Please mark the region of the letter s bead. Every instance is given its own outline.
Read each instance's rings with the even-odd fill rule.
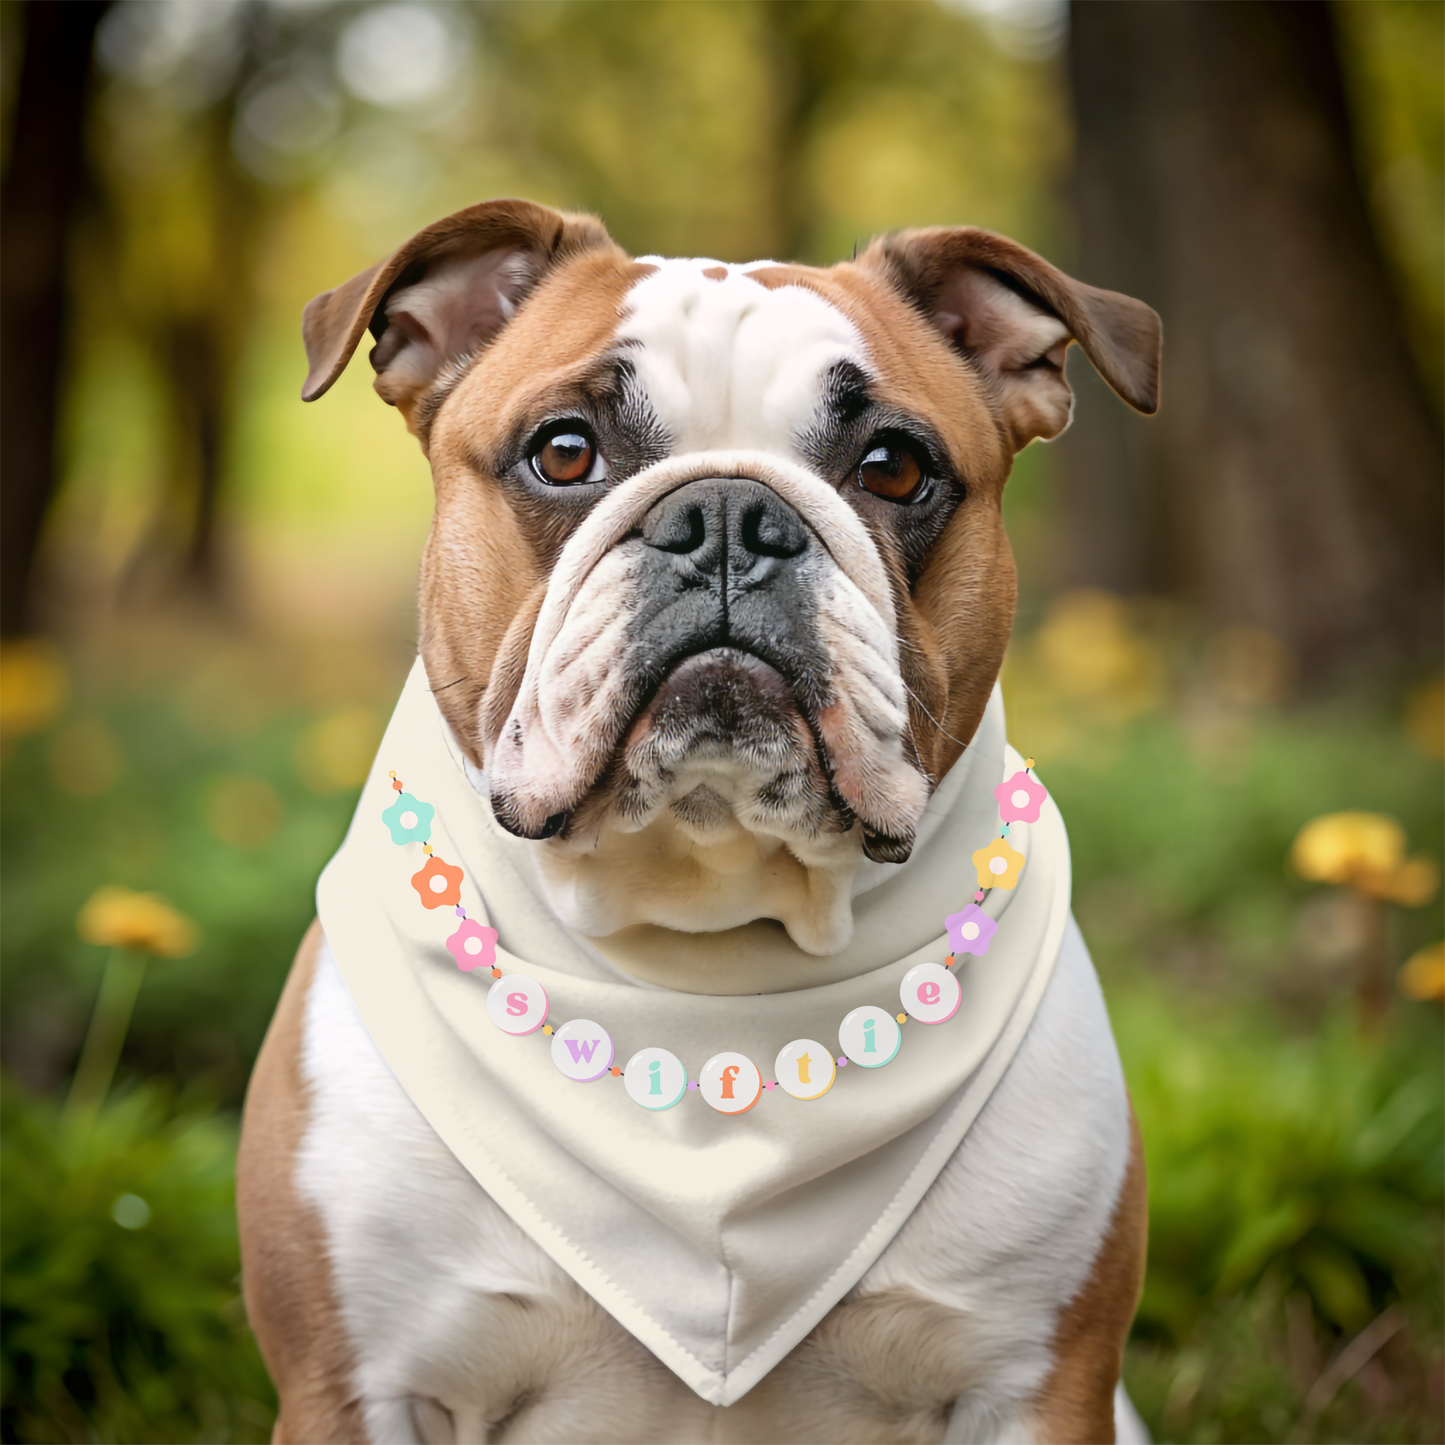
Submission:
[[[541,984],[527,974],[516,973],[505,975],[492,984],[487,996],[487,1008],[489,1019],[503,1032],[516,1036],[528,1035],[541,1028],[546,1021],[549,1006],[546,993]]]

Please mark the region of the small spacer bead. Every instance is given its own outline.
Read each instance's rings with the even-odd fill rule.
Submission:
[[[393,790],[399,792],[403,791],[403,784],[398,780],[394,780],[392,784]]]
[[[841,1055],[837,1057],[836,1062],[838,1067],[845,1067],[848,1065],[849,1061],[845,1055]]]
[[[552,1035],[554,1031],[552,1025],[548,1024],[543,1026],[542,1032],[546,1035]]]
[[[908,1020],[908,1015],[904,1012],[900,1012],[896,1017],[897,1021],[900,1025],[905,1024]]]
[[[1024,759],[1025,768],[1030,770],[1034,768],[1035,764],[1035,760],[1031,756]]]
[[[687,1089],[690,1091],[695,1091],[698,1087],[697,1081],[693,1080],[689,1080],[687,1084]]]
[[[950,954],[946,958],[944,967],[951,969],[956,966],[957,961],[954,955]]]
[[[502,972],[500,968],[494,966],[491,971],[492,975],[495,979],[502,977]]]
[[[424,854],[427,856],[433,856],[433,849],[429,843],[424,843],[423,846]]]
[[[767,1090],[772,1090],[776,1088],[776,1081],[767,1081],[763,1087]]]
[[[622,1073],[620,1066],[613,1066],[609,1071],[613,1077],[620,1077]]]
[[[975,903],[981,903],[984,899],[985,896],[983,891],[979,889],[974,896]]]

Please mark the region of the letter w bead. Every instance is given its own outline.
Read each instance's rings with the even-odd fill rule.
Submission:
[[[594,1039],[583,1041],[569,1038],[564,1041],[566,1046],[570,1052],[574,1063],[591,1063],[593,1056],[600,1044],[600,1039]]]

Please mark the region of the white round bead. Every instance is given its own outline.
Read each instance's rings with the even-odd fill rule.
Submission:
[[[509,1034],[521,1036],[533,1033],[545,1023],[548,1010],[548,1000],[545,991],[537,981],[526,975],[518,973],[505,975],[493,984],[487,995],[487,1008],[490,1019],[498,1028]]]
[[[843,1054],[854,1064],[869,1068],[880,1067],[892,1061],[901,1046],[902,1031],[894,1016],[879,1007],[865,1006],[853,1010],[844,1017],[839,1029],[839,1041]]]
[[[698,1075],[699,1091],[709,1105],[720,1112],[731,1114],[744,1112],[755,1104],[762,1090],[762,1079],[757,1067],[745,1055],[725,1050],[709,1059]]]
[[[551,1039],[551,1052],[554,1065],[568,1078],[577,1082],[591,1082],[603,1076],[613,1064],[614,1044],[606,1030],[591,1020],[577,1019],[566,1023],[556,1030]]]
[[[816,1040],[798,1039],[787,1044],[778,1054],[775,1063],[775,1075],[779,1087],[798,1099],[813,1099],[819,1097],[831,1087],[836,1074],[836,1066],[829,1050]]]
[[[622,1076],[625,1089],[632,1100],[640,1106],[653,1111],[667,1110],[681,1100],[687,1091],[687,1076],[685,1067],[677,1056],[663,1048],[647,1048],[638,1052],[627,1062]]]
[[[913,1019],[926,1024],[938,1024],[952,1018],[957,1011],[961,1000],[961,987],[956,976],[938,964],[924,963],[911,968],[904,977],[900,989],[900,996],[904,1008]]]

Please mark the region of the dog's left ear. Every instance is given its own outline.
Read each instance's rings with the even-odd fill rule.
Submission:
[[[1144,302],[1078,282],[1026,248],[1002,236],[972,227],[908,230],[875,240],[858,259],[858,264],[887,278],[994,383],[1002,420],[1015,452],[1035,438],[1053,439],[1069,425],[1073,400],[1062,366],[1068,343],[1077,341],[1099,373],[1120,396],[1138,410],[1149,414],[1157,410],[1162,329],[1158,315]]]

